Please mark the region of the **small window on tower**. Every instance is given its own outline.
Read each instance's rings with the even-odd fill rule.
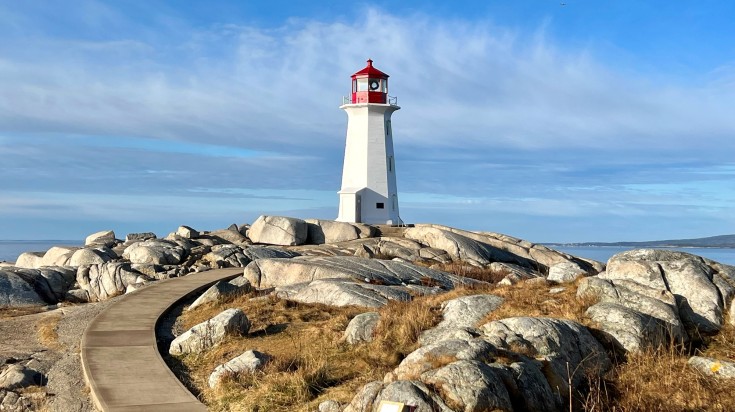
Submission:
[[[368,79],[357,79],[357,91],[359,92],[364,91],[368,91]]]
[[[384,203],[380,202],[378,203],[376,203],[376,208],[379,209],[384,209]]]

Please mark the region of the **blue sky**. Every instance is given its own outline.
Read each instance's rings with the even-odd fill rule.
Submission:
[[[440,223],[467,229],[499,232],[538,242],[642,240],[693,237],[735,233],[735,29],[732,24],[735,3],[727,1],[482,1],[444,2],[416,1],[326,2],[151,1],[0,1],[0,239],[75,239],[109,227],[119,234],[149,230],[164,235],[184,223],[204,230],[253,221],[259,214],[335,218],[347,117],[338,107],[350,88],[349,77],[371,57],[378,68],[391,75],[391,90],[403,108],[393,116],[401,215],[405,221]]]

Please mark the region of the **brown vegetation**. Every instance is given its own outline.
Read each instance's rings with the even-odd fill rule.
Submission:
[[[252,298],[252,294],[205,306],[182,316],[186,328],[205,320],[230,307],[241,307],[254,325],[248,337],[232,337],[208,353],[183,357],[183,364],[203,400],[214,410],[253,411],[288,411],[315,410],[319,402],[330,398],[347,404],[361,386],[373,380],[381,380],[408,354],[417,348],[420,334],[440,321],[441,303],[459,296],[480,293],[491,293],[504,298],[504,303],[480,323],[516,316],[538,316],[573,320],[594,328],[584,312],[595,300],[576,298],[576,284],[563,285],[561,292],[551,293],[552,285],[541,280],[509,286],[475,289],[459,289],[440,295],[417,297],[412,302],[392,302],[378,310],[381,315],[374,342],[351,347],[340,340],[350,318],[368,309],[350,307],[340,308],[291,302],[271,297]],[[603,377],[590,380],[588,389],[570,395],[575,410],[598,411],[729,411],[735,403],[735,383],[704,376],[686,365],[690,351],[671,347],[615,359],[615,368]],[[213,368],[249,349],[260,350],[273,356],[274,360],[261,372],[226,377],[216,389],[208,389],[207,379]],[[706,340],[699,350],[703,355],[735,360],[735,328],[727,325],[721,333]],[[484,279],[498,278],[501,274],[486,274]],[[438,366],[453,359],[435,359]]]
[[[51,314],[41,317],[36,323],[36,330],[38,341],[45,346],[52,349],[61,349],[61,344],[56,329],[62,316],[56,312],[55,314]]]

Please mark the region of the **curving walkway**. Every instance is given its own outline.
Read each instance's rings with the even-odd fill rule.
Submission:
[[[81,357],[84,373],[91,390],[91,396],[97,408],[104,411],[207,411],[206,407],[194,397],[174,375],[165,363],[158,351],[155,332],[157,322],[166,310],[183,298],[220,280],[233,278],[243,273],[242,267],[209,271],[161,281],[133,293],[126,295],[97,316],[87,328],[82,338]]]

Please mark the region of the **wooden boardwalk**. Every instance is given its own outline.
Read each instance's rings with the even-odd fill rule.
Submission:
[[[97,316],[86,329],[81,341],[81,357],[84,374],[91,391],[91,396],[97,408],[103,411],[206,411],[207,407],[197,400],[175,376],[166,364],[158,351],[155,331],[158,320],[168,309],[182,299],[220,280],[227,280],[243,274],[242,267],[209,271],[161,281],[125,296]]]

